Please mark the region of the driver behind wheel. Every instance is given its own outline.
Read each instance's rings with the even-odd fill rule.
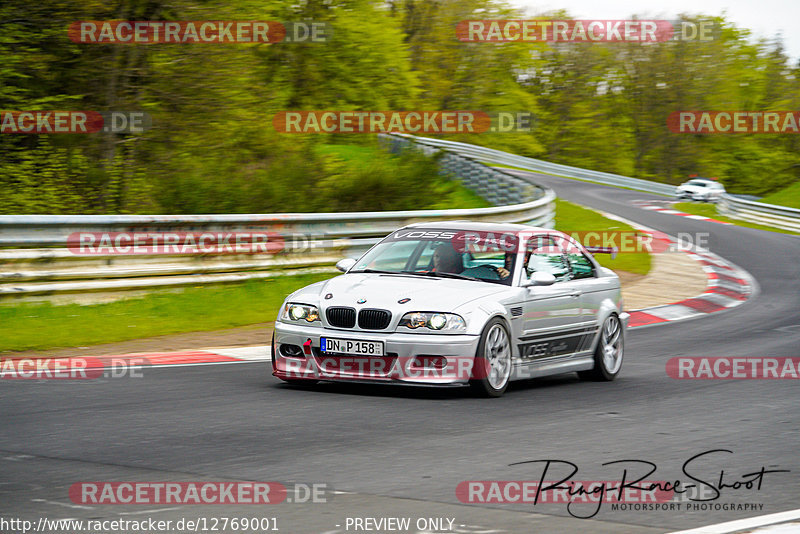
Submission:
[[[506,280],[510,274],[510,261],[507,255],[504,268],[493,265],[489,264],[480,265],[466,269],[460,274],[486,280]]]
[[[462,255],[453,248],[452,245],[446,243],[438,246],[434,249],[433,258],[433,272],[443,272],[457,274],[491,280],[505,280],[510,275],[510,271],[508,267],[498,267],[490,265],[483,265],[466,269],[464,268]],[[508,265],[511,255],[507,255],[505,264]]]
[[[433,272],[441,272],[457,274],[463,272],[463,263],[461,255],[450,244],[444,243],[434,248],[433,259]]]

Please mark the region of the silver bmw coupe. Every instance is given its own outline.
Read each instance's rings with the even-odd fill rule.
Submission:
[[[506,391],[510,381],[573,372],[588,380],[612,380],[620,374],[628,315],[624,312],[619,279],[614,272],[599,265],[590,252],[570,236],[558,231],[522,225],[447,221],[411,225],[393,232],[358,259],[342,259],[336,266],[345,274],[304,287],[288,296],[279,311],[272,340],[272,374],[291,384],[310,384],[320,380],[357,381],[427,385],[471,385],[480,395],[499,397]]]

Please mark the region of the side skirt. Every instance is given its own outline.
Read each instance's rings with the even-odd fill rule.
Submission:
[[[511,376],[511,380],[521,380],[586,370],[591,370],[594,366],[594,358],[592,352],[587,351],[576,354],[536,360],[530,362],[516,361],[512,370]]]

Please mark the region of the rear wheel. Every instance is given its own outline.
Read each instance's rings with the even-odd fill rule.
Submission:
[[[511,344],[507,328],[500,318],[490,320],[484,329],[479,342],[474,362],[470,384],[474,391],[482,396],[493,397],[501,397],[509,385],[512,361],[511,354]]]
[[[586,380],[605,381],[614,380],[621,370],[624,350],[624,338],[621,321],[616,314],[611,314],[604,322],[600,332],[596,350],[594,356],[594,369],[578,372],[579,377]]]

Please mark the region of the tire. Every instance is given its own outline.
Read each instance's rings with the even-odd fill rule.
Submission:
[[[617,314],[613,313],[606,318],[598,335],[599,337],[594,356],[594,369],[578,372],[579,377],[584,380],[601,381],[611,381],[615,379],[621,370],[624,351],[624,335],[621,322]]]
[[[512,352],[509,332],[503,321],[497,317],[488,322],[483,331],[479,342],[474,361],[470,386],[478,395],[486,397],[499,397],[503,395],[509,384],[512,365]]]
[[[290,385],[297,386],[311,386],[317,384],[319,380],[307,379],[286,379],[278,377],[281,380]],[[272,363],[273,373],[274,374],[276,367],[276,360],[275,337],[274,332],[273,332],[271,344],[271,359]]]

